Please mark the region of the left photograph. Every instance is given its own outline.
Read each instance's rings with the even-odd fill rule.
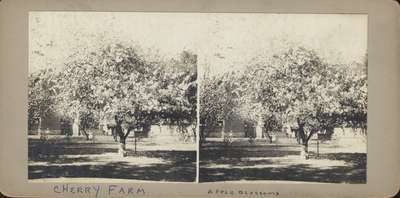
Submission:
[[[197,72],[196,33],[188,33],[184,30],[197,31],[197,26],[193,19],[188,20],[181,16],[152,13],[96,12],[29,12],[29,66],[28,89],[28,181],[40,181],[47,182],[77,180],[99,181],[104,179],[127,180],[131,181],[196,182],[197,116]]]

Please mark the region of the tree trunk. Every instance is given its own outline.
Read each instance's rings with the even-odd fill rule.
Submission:
[[[222,123],[222,127],[221,138],[224,139],[225,139],[225,120],[223,120]]]
[[[87,142],[89,139],[89,135],[86,131],[86,129],[83,129],[79,131],[83,131],[82,132],[86,137]]]
[[[41,127],[42,123],[42,119],[43,118],[39,117],[38,122],[38,136],[41,136],[41,132],[42,134],[41,130],[42,126]]]
[[[302,145],[302,149],[300,153],[300,156],[304,158],[304,159],[308,159],[308,142],[313,134],[314,131],[310,131],[310,134],[308,134],[308,138],[304,130],[304,126],[305,124],[299,121],[301,120],[297,119],[298,125],[297,134],[298,132],[298,137],[301,141],[300,144]]]
[[[109,128],[111,129],[111,134],[115,142],[118,142],[118,137],[116,131],[116,127],[114,126]]]
[[[134,134],[134,152],[136,155],[137,147],[137,137],[135,132]]]
[[[325,134],[328,136],[324,138],[327,138],[327,140],[331,140],[334,133],[334,127],[327,127],[326,130]]]
[[[193,135],[192,142],[196,142],[197,138],[196,128],[197,130],[197,128],[195,124],[193,124],[192,127],[192,131]]]
[[[362,123],[361,125],[361,129],[362,135],[366,136],[367,134],[367,124],[366,123]]]
[[[116,121],[116,125],[115,130],[116,134],[118,134],[120,142],[119,144],[118,155],[119,153],[122,157],[126,157],[127,156],[126,145],[126,140],[129,134],[130,130],[128,129],[126,134],[124,134],[122,126],[122,122],[118,120],[117,121],[117,117],[115,120]]]
[[[261,123],[264,124],[261,126],[264,126],[265,132],[264,134],[268,137],[270,143],[274,142],[273,141],[273,138],[271,134],[270,133],[272,129],[271,124],[271,122],[269,121]]]
[[[73,131],[72,135],[75,136],[79,136],[80,132],[79,131],[80,126],[79,119],[79,114],[74,118],[73,123]]]
[[[306,142],[302,144],[302,149],[300,155],[302,158],[307,159],[309,158],[308,147],[308,142]]]
[[[300,126],[297,130],[297,135],[298,143],[301,144],[305,144],[306,138],[306,137],[303,126]]]
[[[256,124],[256,130],[255,128],[256,136],[255,138],[257,139],[261,139],[263,138],[262,135],[263,132],[262,131],[264,124],[264,120],[263,122],[262,118],[259,118]]]
[[[345,134],[345,129],[342,125],[341,127],[342,131],[342,136],[346,135]]]
[[[118,152],[118,154],[122,156],[122,157],[126,157],[127,156],[126,147],[126,138],[120,138],[120,142]]]
[[[118,153],[120,155],[123,157],[126,157],[127,156],[126,145],[126,138],[123,134],[122,136],[120,136],[119,146]]]
[[[274,142],[272,140],[272,136],[270,134],[268,130],[266,130],[266,133],[265,133],[268,138],[270,143]]]
[[[203,144],[206,140],[206,134],[205,136],[206,131],[205,131],[207,127],[205,126],[207,125],[200,125],[199,132],[199,144],[200,148],[201,148]]]

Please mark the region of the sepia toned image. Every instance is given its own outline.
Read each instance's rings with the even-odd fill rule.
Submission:
[[[179,182],[243,182],[278,181],[340,183],[367,183],[367,15],[357,14],[272,14],[250,13],[163,13],[141,12],[30,12],[29,19],[28,135],[28,180],[33,181],[81,181],[91,180]]]
[[[0,194],[9,197],[131,197],[137,195],[144,197],[394,197],[399,190],[399,138],[400,94],[398,33],[400,29],[398,3],[394,1],[355,0],[351,1],[284,1],[276,0],[254,1],[200,0],[178,1],[89,1],[5,0],[0,2],[0,96],[0,129],[2,136],[0,146]]]
[[[241,183],[266,181],[342,183],[366,183],[367,161],[367,15],[346,14],[227,14],[215,18],[215,37],[210,44],[209,57],[203,61],[199,55],[199,68],[200,132],[200,153],[199,182],[237,182]]]
[[[174,15],[164,15],[147,13],[103,12],[29,12],[29,58],[28,109],[28,180],[33,181],[100,181],[104,179],[127,179],[133,181],[190,182],[196,181],[196,173],[197,83],[197,55],[193,50],[192,37],[182,37],[184,28],[191,24]]]

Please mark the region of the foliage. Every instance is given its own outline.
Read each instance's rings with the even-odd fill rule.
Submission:
[[[300,47],[291,49],[284,53],[273,57],[268,64],[261,68],[253,67],[249,70],[254,74],[250,85],[255,85],[251,89],[247,89],[244,95],[246,99],[251,101],[251,103],[259,103],[264,114],[282,118],[282,121],[292,123],[299,131],[304,144],[306,144],[312,135],[318,131],[322,131],[330,130],[334,127],[355,119],[349,115],[354,116],[365,113],[366,116],[366,77],[352,72],[348,67],[337,65],[329,65],[319,58],[315,52]],[[355,103],[358,105],[343,105],[348,103],[343,101]]]
[[[123,142],[131,130],[142,130],[149,127],[149,125],[161,120],[181,120],[186,119],[188,123],[193,124],[195,116],[195,109],[196,87],[195,83],[196,77],[196,56],[186,52],[181,60],[168,63],[160,61],[149,60],[136,48],[117,44],[106,46],[88,54],[75,57],[69,62],[57,76],[57,107],[63,115],[72,119],[79,117],[82,126],[89,126],[93,127],[93,123],[97,123],[106,120],[116,127],[116,130]]]
[[[53,88],[54,82],[53,73],[53,69],[43,69],[45,70],[40,70],[36,72],[29,75],[28,80],[28,126],[31,130],[35,126],[40,119],[48,115],[52,111],[54,103],[54,97],[55,91]]]
[[[231,73],[227,72],[222,75],[214,76],[205,75],[202,79],[201,87],[200,102],[200,119],[202,123],[206,123],[209,125],[216,125],[217,121],[221,121],[227,118],[233,114],[235,110],[238,105],[238,95],[237,91],[239,86],[237,77],[235,73]]]
[[[196,138],[197,100],[197,56],[191,52],[187,51],[182,51],[178,60],[173,59],[166,64],[164,66],[163,70],[165,73],[162,78],[160,87],[159,96],[160,109],[159,116],[159,121],[171,125],[178,125],[178,132],[185,136],[190,136],[187,130],[188,126],[192,126],[192,136]]]
[[[334,65],[325,63],[314,51],[299,47],[295,47],[271,57],[248,65],[240,75],[228,73],[215,76],[205,76],[202,82],[200,100],[202,109],[200,116],[207,124],[213,124],[213,121],[226,118],[231,112],[236,112],[245,120],[255,122],[263,121],[267,131],[280,130],[284,124],[288,123],[299,135],[303,144],[307,145],[309,139],[317,132],[332,132],[334,127],[349,125],[356,127],[366,127],[367,99],[366,74],[364,68],[367,64],[347,65]]]

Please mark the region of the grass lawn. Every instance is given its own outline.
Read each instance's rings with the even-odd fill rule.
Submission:
[[[138,141],[136,154],[134,151],[134,145],[131,139],[127,144],[128,157],[122,157],[118,155],[118,143],[113,141],[111,136],[96,136],[96,142],[86,141],[84,137],[72,137],[68,139],[63,136],[53,135],[46,141],[42,141],[36,136],[29,136],[28,142],[29,146],[28,159],[28,179],[37,179],[45,181],[44,178],[104,178],[126,179],[137,180],[156,181],[179,182],[194,182],[196,174],[196,145],[192,143],[157,144],[144,138]]]
[[[238,181],[272,180],[338,183],[366,183],[366,144],[356,140],[348,139],[335,142],[325,143],[319,144],[319,156],[315,155],[317,150],[315,141],[310,144],[309,149],[311,157],[307,160],[300,157],[301,147],[295,143],[277,144],[259,143],[251,144],[242,139],[234,140],[232,145],[227,147],[220,141],[213,140],[209,141],[202,145],[200,152],[200,182]]]

